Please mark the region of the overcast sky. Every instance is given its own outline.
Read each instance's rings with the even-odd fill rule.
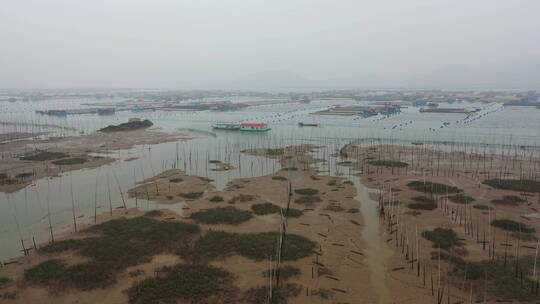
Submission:
[[[2,0],[0,8],[0,88],[142,88],[151,87],[180,89],[201,88],[279,89],[286,88],[310,89],[384,87],[455,87],[540,88],[540,0],[337,0],[322,1],[268,0],[191,0]]]

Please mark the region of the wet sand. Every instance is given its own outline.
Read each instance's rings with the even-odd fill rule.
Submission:
[[[438,249],[433,247],[433,243],[420,236],[422,232],[439,227],[455,230],[462,245],[448,251],[466,261],[479,261],[493,259],[503,260],[505,250],[506,236],[512,249],[507,250],[508,260],[515,260],[518,235],[490,225],[490,221],[496,219],[510,219],[524,223],[535,230],[530,239],[520,240],[520,257],[534,257],[537,244],[536,238],[540,237],[540,220],[527,215],[537,214],[540,209],[540,197],[538,193],[526,193],[518,191],[496,189],[482,183],[485,179],[497,177],[503,171],[505,178],[518,178],[526,170],[536,170],[535,165],[526,163],[532,160],[528,157],[514,162],[514,154],[492,156],[484,153],[441,152],[423,147],[410,147],[378,145],[360,147],[351,145],[344,150],[355,169],[361,172],[362,183],[378,191],[370,195],[373,200],[385,203],[386,215],[393,214],[392,229],[387,226],[382,228],[383,237],[395,254],[387,268],[391,293],[396,303],[399,298],[399,303],[426,303],[436,301],[438,268],[437,261],[432,255],[438,256]],[[411,189],[406,185],[412,181],[424,181],[442,183],[462,189],[462,194],[472,197],[475,200],[467,204],[459,203],[448,199],[452,194],[436,194],[434,198],[438,206],[433,210],[417,210],[406,207],[418,197],[431,195]],[[446,302],[447,288],[451,287],[451,302],[468,301],[470,296],[469,281],[464,289],[463,279],[446,275],[454,270],[454,265],[444,260],[441,263],[442,288]],[[405,162],[409,164],[408,168],[401,168],[370,165],[367,161],[380,159]],[[498,204],[495,201],[509,195],[521,197],[524,201],[516,205]],[[473,300],[483,300],[483,281],[473,283]],[[486,302],[493,303],[503,299],[487,291]],[[419,276],[417,267],[416,238],[419,244],[418,249],[421,266]],[[431,275],[435,277],[434,289],[435,297],[431,295]],[[475,207],[484,205],[485,209],[479,209]],[[424,284],[424,270],[426,274],[426,283]],[[385,225],[389,225],[389,220],[384,220]]]
[[[13,141],[8,143],[0,144],[2,150],[0,162],[0,173],[7,174],[5,178],[0,179],[0,192],[10,193],[23,189],[34,181],[46,177],[53,177],[69,171],[90,168],[94,168],[108,164],[116,160],[110,152],[124,149],[128,149],[138,145],[149,145],[180,140],[187,140],[193,138],[185,133],[170,134],[155,130],[138,130],[134,131],[107,133],[96,133],[88,135],[57,138]],[[53,160],[34,161],[20,160],[21,156],[37,150],[52,152],[59,152],[67,154],[69,158],[85,158],[85,162],[80,164],[60,165],[55,165]]]
[[[322,201],[310,206],[301,205],[293,202],[301,195],[293,194],[291,208],[304,210],[301,218],[288,218],[288,232],[306,237],[317,243],[315,248],[318,254],[298,260],[284,263],[300,268],[303,274],[289,281],[302,285],[303,290],[299,296],[289,300],[289,303],[354,303],[361,299],[367,303],[378,303],[377,296],[370,281],[370,270],[364,261],[366,247],[362,233],[364,222],[361,212],[347,212],[359,208],[361,203],[353,198],[357,195],[354,185],[343,178],[318,175],[314,169],[308,169],[308,164],[314,160],[306,154],[308,147],[303,148],[287,150],[280,158],[284,167],[298,169],[278,171],[275,175],[233,180],[223,191],[216,191],[208,182],[198,177],[187,176],[178,170],[169,170],[154,178],[145,181],[129,191],[133,195],[137,193],[146,196],[145,185],[152,186],[158,185],[158,190],[149,195],[152,200],[161,201],[169,195],[175,195],[175,202],[178,193],[202,191],[202,197],[184,201],[185,205],[182,216],[167,212],[160,217],[164,220],[181,220],[191,222],[190,214],[200,210],[228,206],[243,210],[250,210],[252,205],[256,203],[268,202],[284,207],[287,200],[287,185],[290,180],[293,189],[308,188],[316,188]],[[161,265],[173,265],[179,261],[179,257],[168,255],[155,256],[151,263],[132,267],[143,272],[141,276],[134,278],[128,276],[127,271],[118,277],[117,283],[107,288],[83,292],[72,290],[56,294],[47,291],[47,287],[25,286],[21,277],[24,269],[52,256],[43,257],[33,253],[28,257],[19,258],[21,265],[10,265],[0,270],[0,276],[8,275],[16,280],[19,285],[7,289],[19,291],[18,299],[13,303],[22,303],[40,298],[41,303],[72,303],[75,299],[79,303],[94,303],[98,298],[104,303],[127,303],[128,299],[124,291],[134,282],[153,275],[153,269]],[[267,280],[260,274],[268,268],[268,262],[258,262],[239,256],[231,256],[224,259],[212,261],[212,265],[221,267],[236,275],[235,285],[243,291],[253,287],[267,284]],[[220,225],[198,224],[204,230],[221,230],[238,233],[274,232],[279,230],[280,217],[276,214],[255,215],[251,220],[238,225]],[[326,300],[312,293],[321,288],[330,291],[333,295]],[[62,258],[70,259],[74,263],[81,258],[71,253],[63,253]],[[210,202],[209,197],[220,196],[225,199],[221,202]],[[323,264],[328,274],[318,275],[319,266]],[[242,195],[253,195],[250,199],[237,199]],[[127,216],[134,216],[140,213],[129,211]],[[121,216],[125,211],[114,211]]]
[[[190,216],[194,212],[217,207],[233,206],[241,210],[250,210],[253,204],[267,202],[284,207],[287,201],[287,186],[290,181],[293,189],[316,188],[322,201],[310,206],[293,203],[300,195],[293,193],[291,208],[303,210],[301,218],[288,218],[288,231],[315,241],[317,254],[295,261],[284,263],[300,268],[303,274],[289,281],[302,285],[303,289],[299,296],[289,299],[289,303],[382,303],[435,303],[430,281],[434,278],[434,292],[437,293],[437,264],[431,255],[438,252],[432,243],[420,236],[422,232],[437,227],[452,228],[464,242],[460,252],[466,251],[464,259],[474,261],[487,259],[490,253],[464,226],[463,205],[444,200],[444,206],[430,211],[422,210],[415,212],[406,206],[414,197],[425,194],[407,188],[407,182],[424,179],[456,186],[475,199],[474,204],[485,204],[495,209],[490,211],[468,208],[468,215],[480,231],[486,231],[488,240],[495,236],[496,254],[500,255],[503,247],[499,245],[505,233],[501,230],[487,225],[489,219],[502,218],[523,219],[522,215],[530,213],[538,208],[535,196],[528,196],[514,191],[494,189],[480,183],[483,179],[466,167],[461,170],[454,169],[452,175],[441,176],[446,165],[439,164],[439,175],[426,163],[423,170],[410,169],[406,171],[361,164],[370,152],[356,153],[350,150],[348,159],[352,168],[362,173],[347,178],[320,175],[312,165],[318,161],[309,153],[317,147],[304,145],[278,150],[247,150],[243,153],[278,159],[284,168],[273,175],[232,180],[223,190],[216,190],[207,179],[187,175],[179,170],[169,170],[141,182],[128,192],[131,197],[145,198],[162,203],[183,204],[182,215],[166,212],[161,216],[161,220],[177,220],[193,222]],[[84,292],[73,290],[55,294],[43,287],[25,286],[22,277],[23,270],[47,258],[34,254],[19,259],[21,264],[8,266],[0,270],[0,276],[11,276],[18,282],[6,290],[18,290],[19,296],[15,302],[22,303],[40,298],[42,303],[93,303],[101,299],[103,303],[127,303],[128,299],[123,291],[142,278],[152,276],[156,267],[178,263],[182,259],[173,255],[157,255],[151,262],[128,269],[143,271],[140,276],[130,277],[127,270],[119,276],[115,284],[106,288]],[[261,273],[268,269],[268,262],[258,262],[235,255],[210,262],[236,275],[234,284],[242,291],[268,283]],[[203,231],[216,230],[238,233],[277,232],[281,218],[277,214],[255,215],[250,221],[237,225],[199,224]],[[441,265],[442,287],[451,289],[451,303],[462,302],[468,303],[469,290],[463,287],[460,280],[450,279],[447,285],[447,272],[451,272],[452,265],[442,260]],[[399,217],[399,224],[388,226],[388,221],[379,218],[379,202],[388,202],[391,196],[393,202],[403,202],[386,208],[387,213],[393,208],[394,215]],[[529,201],[518,206],[504,206],[493,204],[492,200],[508,194],[520,195]],[[535,241],[523,241],[523,255],[534,254]],[[140,216],[140,211],[115,210],[115,216]],[[333,295],[325,300],[312,292],[319,289],[330,290]],[[527,225],[536,228],[536,237],[540,228],[539,220],[526,220]],[[80,261],[81,257],[66,252],[65,258],[72,259],[73,263]],[[321,264],[330,271],[330,275],[317,275]],[[475,286],[473,300],[481,300],[481,289]],[[486,303],[492,303],[501,299],[489,294]],[[218,203],[209,200],[216,196],[223,198]],[[198,193],[188,198],[182,194]],[[421,264],[419,276],[417,270],[418,260]],[[393,234],[397,226],[400,236]],[[515,245],[516,238],[509,237]]]

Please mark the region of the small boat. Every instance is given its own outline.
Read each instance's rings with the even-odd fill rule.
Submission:
[[[300,122],[297,124],[301,127],[315,127],[320,126],[316,123],[306,123]]]
[[[239,130],[240,128],[240,124],[234,123],[222,122],[219,122],[212,124],[212,128],[214,129],[231,130]]]
[[[241,123],[240,126],[240,131],[262,132],[265,132],[270,130],[270,129],[266,123]]]

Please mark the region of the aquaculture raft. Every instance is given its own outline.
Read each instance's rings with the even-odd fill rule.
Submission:
[[[217,122],[212,125],[212,128],[216,129],[231,130],[238,130],[241,128],[240,124],[235,123]]]
[[[244,123],[240,124],[240,131],[244,131],[261,132],[265,132],[270,130],[270,129],[267,124],[263,123]]]

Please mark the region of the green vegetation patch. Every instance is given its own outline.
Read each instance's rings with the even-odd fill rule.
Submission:
[[[526,202],[526,200],[518,196],[514,195],[506,195],[499,199],[493,199],[491,202],[498,205],[514,206],[518,206],[525,202]]]
[[[312,296],[317,296],[323,299],[329,299],[333,297],[334,293],[332,290],[321,288],[318,289],[310,291]]]
[[[151,121],[147,120],[133,120],[135,121],[131,121],[117,125],[110,125],[106,127],[99,130],[101,132],[107,133],[110,132],[117,132],[128,131],[147,128],[151,127],[153,124]]]
[[[422,181],[410,181],[407,185],[410,189],[425,193],[444,194],[448,193],[450,194],[459,193],[463,191],[457,187],[444,184],[426,181],[425,183]]]
[[[317,195],[319,191],[317,189],[309,188],[299,188],[301,189],[296,189],[293,191],[297,194],[307,196],[312,196]]]
[[[439,228],[435,228],[434,230],[422,232],[422,236],[428,240],[433,241],[433,247],[439,247],[443,249],[448,249],[452,247],[461,245],[461,244],[456,233],[451,229]]]
[[[279,233],[275,232],[271,232],[248,234],[239,234],[222,231],[209,231],[205,235],[195,242],[191,248],[179,251],[179,254],[185,258],[195,261],[199,261],[212,260],[218,258],[223,258],[237,254],[256,261],[262,261],[275,256],[277,243],[279,238]],[[310,256],[312,253],[315,243],[304,237],[293,234],[290,234],[285,237],[282,249],[282,261],[291,261]]]
[[[409,166],[408,165],[408,163],[403,162],[399,161],[387,160],[369,160],[367,163],[374,166],[394,167],[400,168]]]
[[[523,180],[501,179],[489,179],[484,181],[482,183],[497,189],[518,191],[525,192],[540,192],[540,181],[530,180]]]
[[[291,283],[287,283],[287,284],[278,288],[273,290],[273,303],[280,304],[284,304],[288,303],[288,299],[298,296],[302,292],[303,288],[302,286],[297,284]],[[256,304],[265,303],[267,300],[269,292],[268,286],[260,286],[251,288],[246,291],[243,296],[242,301],[248,303],[252,304]]]
[[[258,204],[255,204],[251,206],[251,208],[255,214],[260,215],[272,214],[281,212],[280,211],[280,207],[276,205],[269,203],[262,203]]]
[[[116,275],[128,267],[138,265],[142,263],[149,262],[154,255],[166,252],[174,252],[187,247],[191,237],[199,231],[198,225],[179,222],[157,220],[145,216],[128,219],[124,218],[112,220],[92,227],[85,231],[98,234],[99,236],[82,239],[69,239],[55,242],[41,248],[40,252],[49,253],[56,253],[68,250],[75,250],[81,255],[90,259],[89,262],[68,267],[62,260],[50,260],[28,270],[24,278],[32,283],[43,284],[55,283],[62,286],[71,286],[84,290],[102,287],[115,281]]]
[[[531,233],[535,231],[535,229],[524,224],[523,223],[508,219],[496,219],[491,221],[491,225],[495,227],[501,228],[501,229],[514,232]]]
[[[458,263],[455,266],[452,274],[456,277],[462,279],[466,272],[467,280],[473,281],[473,290],[477,290],[479,295],[483,295],[486,275],[487,275],[487,293],[502,299],[512,299],[522,301],[528,301],[537,299],[537,295],[531,292],[531,287],[534,283],[528,276],[524,275],[522,283],[516,276],[514,262],[510,265],[505,266],[503,261],[496,261],[484,260],[482,261],[470,261]],[[524,257],[519,259],[519,268],[525,275],[532,272],[534,261],[534,257]]]
[[[240,194],[232,198],[229,202],[229,203],[233,204],[237,202],[247,202],[251,201],[255,199],[255,197],[254,195],[244,194]]]
[[[307,206],[312,206],[315,204],[319,202],[322,202],[322,200],[320,197],[316,196],[303,196],[295,199],[294,202],[295,203]]]
[[[335,212],[342,212],[346,210],[341,206],[341,205],[333,203],[324,208],[324,210]]]
[[[236,290],[232,284],[234,277],[231,273],[219,268],[207,265],[192,265],[178,264],[171,267],[163,267],[158,270],[158,275],[154,278],[148,278],[133,285],[127,292],[130,303],[138,304],[147,303],[176,303],[176,300],[182,300],[192,303],[236,303]]]
[[[287,265],[288,266],[284,266],[280,267],[279,272],[280,279],[287,280],[291,278],[300,276],[302,272],[299,268],[293,266]],[[267,270],[262,273],[263,277],[267,277],[267,278],[271,276],[273,271],[273,269],[271,270]],[[277,275],[274,271],[273,276]]]
[[[284,168],[283,168],[279,171],[298,171],[298,168],[294,167],[286,167]]]
[[[88,161],[86,160],[88,159],[80,157],[76,157],[74,158],[69,158],[56,160],[52,162],[53,164],[58,165],[73,165],[82,164]]]
[[[5,277],[0,277],[0,289],[1,289],[12,283],[13,281],[12,279]]]
[[[44,161],[65,158],[69,157],[69,155],[61,152],[52,152],[40,150],[36,150],[38,151],[31,152],[19,157],[20,160],[33,161]]]
[[[198,222],[206,224],[222,224],[237,225],[246,221],[250,220],[253,216],[251,211],[244,210],[240,210],[236,208],[231,206],[221,207],[212,209],[202,210],[191,214],[191,218]]]
[[[224,200],[224,198],[218,195],[216,195],[212,196],[209,200],[209,201],[214,202],[223,202]]]
[[[297,218],[303,215],[303,212],[300,210],[292,208],[287,209],[285,208],[281,208],[278,206],[274,204],[268,203],[262,203],[258,204],[255,204],[251,206],[251,208],[255,214],[259,215],[263,215],[279,213],[282,212],[284,216],[291,218]]]
[[[435,210],[438,206],[436,202],[433,198],[431,198],[424,196],[416,196],[411,199],[415,202],[407,204],[408,209],[419,210]]]
[[[163,211],[159,210],[150,210],[152,211],[147,211],[144,215],[144,216],[151,217],[159,217],[163,215]]]
[[[201,198],[203,196],[203,192],[190,192],[186,193],[181,193],[177,195],[186,199],[190,199],[192,200]]]
[[[455,203],[462,204],[468,204],[476,200],[472,197],[467,195],[461,194],[457,194],[455,195],[449,196],[449,200]]]
[[[302,216],[303,214],[304,213],[300,210],[292,208],[289,208],[288,211],[284,208],[283,211],[284,215],[289,218],[297,218]]]
[[[29,282],[36,284],[47,284],[60,279],[64,273],[67,265],[63,260],[57,259],[52,259],[41,263],[24,271],[24,279]]]
[[[473,208],[480,210],[493,210],[493,208],[487,205],[483,204],[477,204],[473,205]]]
[[[283,155],[285,152],[286,151],[282,148],[277,148],[275,149],[266,149],[265,152],[267,155]]]
[[[273,181],[274,180],[278,180],[285,181],[288,179],[286,177],[280,176],[272,176]]]

